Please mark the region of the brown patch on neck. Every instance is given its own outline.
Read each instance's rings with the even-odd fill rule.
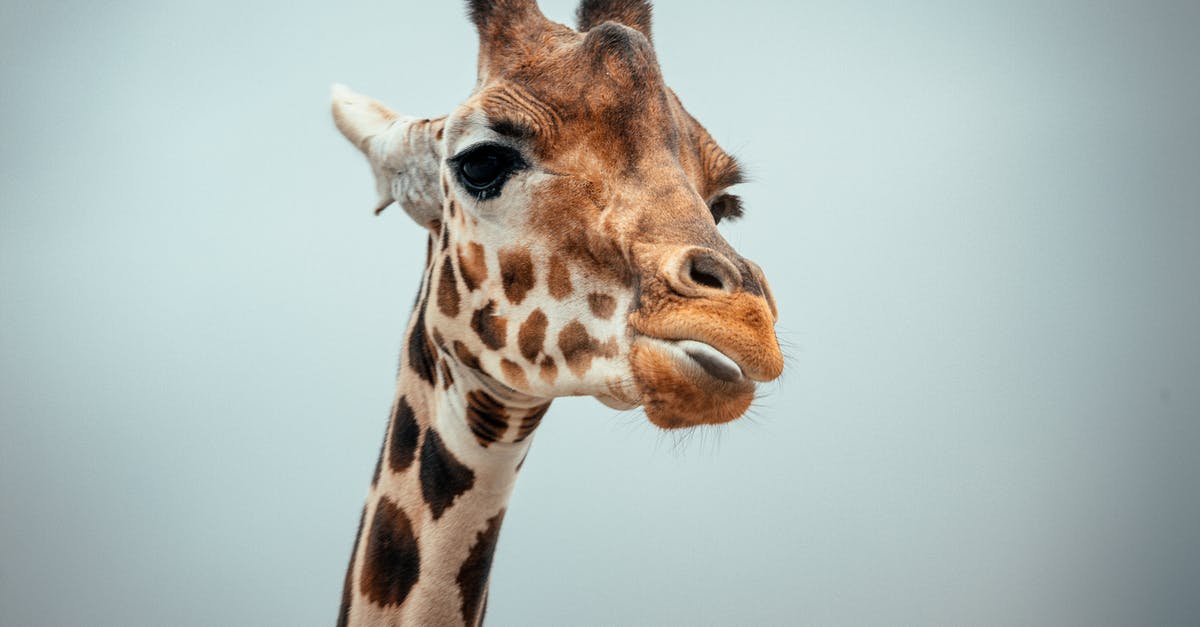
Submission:
[[[502,281],[507,298],[513,305],[519,305],[524,299],[529,290],[533,288],[536,280],[532,258],[528,249],[522,248],[500,250],[499,261]]]
[[[502,509],[487,522],[487,526],[478,533],[466,559],[459,570],[456,580],[460,588],[462,599],[461,609],[464,622],[468,626],[481,625],[483,617],[483,600],[486,596],[488,580],[501,525],[506,510]]]
[[[507,319],[495,315],[495,302],[490,300],[485,307],[476,311],[472,316],[471,325],[485,346],[493,350],[500,349],[506,345]]]
[[[365,521],[366,508],[365,505],[360,515],[360,520],[351,554],[350,560],[344,580],[343,595],[336,627],[348,627],[350,608],[354,594],[354,578],[355,562],[362,537],[362,532]],[[524,456],[520,462],[523,464]],[[520,463],[517,469],[519,471]]]
[[[420,378],[431,384],[434,382],[435,367],[436,363],[435,350],[428,336],[426,325],[425,309],[427,302],[427,297],[419,302],[415,321],[412,332],[407,341],[407,348],[409,365],[416,371]]]
[[[413,409],[405,397],[401,396],[398,400],[391,428],[388,458],[389,466],[393,472],[398,473],[406,471],[414,461],[420,432],[420,428]]]
[[[557,300],[563,300],[573,292],[573,288],[569,271],[563,259],[557,255],[552,255],[550,261],[547,281],[550,295]]]
[[[544,416],[549,409],[550,403],[546,404],[529,412],[522,420],[518,427],[515,442],[521,442],[528,438],[539,425]]]
[[[590,335],[582,323],[575,320],[565,326],[559,335],[558,345],[571,371],[581,378],[589,369],[594,357],[614,357],[617,351],[616,341],[611,339],[602,344]]]
[[[470,292],[476,290],[488,276],[484,248],[479,243],[471,242],[463,246],[459,245],[459,263],[464,284]]]
[[[446,316],[450,318],[457,318],[459,311],[460,297],[457,288],[457,280],[454,274],[453,264],[451,263],[449,254],[445,254],[440,265],[437,295],[438,309]]]
[[[479,444],[484,447],[503,438],[508,428],[509,416],[504,406],[489,394],[481,390],[471,390],[467,395],[466,419],[469,427]]]
[[[589,293],[588,298],[589,306],[593,314],[598,318],[607,320],[611,318],[616,309],[616,302],[615,298],[607,294],[595,293]]]
[[[410,520],[403,510],[385,495],[378,502],[368,535],[360,583],[363,594],[373,602],[383,607],[398,606],[403,603],[419,578],[420,554],[418,543]]]
[[[475,474],[473,470],[461,463],[446,446],[435,429],[430,428],[425,431],[424,443],[421,449],[419,465],[419,476],[423,498],[430,507],[434,521],[438,520],[457,498],[472,488],[475,482]]]

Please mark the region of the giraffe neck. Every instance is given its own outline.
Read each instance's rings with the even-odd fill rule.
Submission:
[[[346,576],[339,625],[411,624],[416,625],[478,625],[482,620],[492,559],[504,514],[519,470],[532,441],[530,437],[550,402],[520,395],[462,363],[433,342],[423,314],[428,298],[428,270],[405,344],[393,409]]]

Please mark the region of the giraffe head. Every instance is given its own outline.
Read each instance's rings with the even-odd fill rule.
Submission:
[[[762,271],[735,251],[717,231],[720,220],[741,216],[741,202],[726,190],[742,180],[738,165],[685,109],[664,82],[651,40],[650,3],[638,0],[584,0],[578,11],[578,31],[547,20],[532,0],[470,0],[470,15],[480,35],[477,85],[468,99],[446,117],[428,120],[403,117],[370,99],[335,86],[334,116],[340,130],[367,155],[376,176],[381,210],[394,201],[430,232],[430,253],[414,333],[427,333],[429,349],[519,393],[538,398],[588,394],[616,407],[644,406],[650,421],[664,429],[725,422],[744,414],[754,396],[756,383],[778,378],[784,365],[773,327],[778,312]]]

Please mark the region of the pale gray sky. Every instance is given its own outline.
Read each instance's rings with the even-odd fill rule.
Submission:
[[[540,430],[504,524],[489,601],[489,625],[1184,625],[1200,621],[1200,45],[1200,6],[1193,2],[824,2],[658,3],[655,36],[665,75],[691,112],[750,167],[746,219],[722,228],[733,244],[764,266],[779,301],[790,368],[743,422],[683,439],[655,431],[639,412],[616,413],[589,399],[558,401]],[[476,38],[457,1],[360,4],[303,2],[9,2],[0,6],[0,593],[0,625],[329,625],[334,621],[349,550],[389,408],[399,345],[424,256],[422,234],[398,211],[374,219],[369,169],[328,120],[327,88],[338,80],[414,115],[444,114],[471,90]],[[551,19],[570,20],[572,2],[542,2]]]

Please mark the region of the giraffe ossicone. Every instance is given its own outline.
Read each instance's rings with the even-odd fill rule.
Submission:
[[[533,0],[469,0],[469,13],[480,35],[478,83],[466,101],[446,116],[428,119],[404,116],[339,84],[332,91],[336,127],[369,159],[379,196],[377,212],[395,203],[428,232],[428,251],[417,303],[408,326],[395,400],[346,578],[339,624],[479,625],[485,609],[490,566],[508,498],[535,431],[554,397],[588,394],[617,409],[642,406],[652,424],[668,429],[729,422],[744,414],[754,397],[756,384],[778,378],[784,365],[774,331],[777,309],[762,271],[728,245],[716,228],[721,219],[741,216],[741,202],[726,190],[743,179],[738,165],[687,112],[663,81],[651,40],[650,3],[640,0],[583,0],[576,30],[544,18]]]

